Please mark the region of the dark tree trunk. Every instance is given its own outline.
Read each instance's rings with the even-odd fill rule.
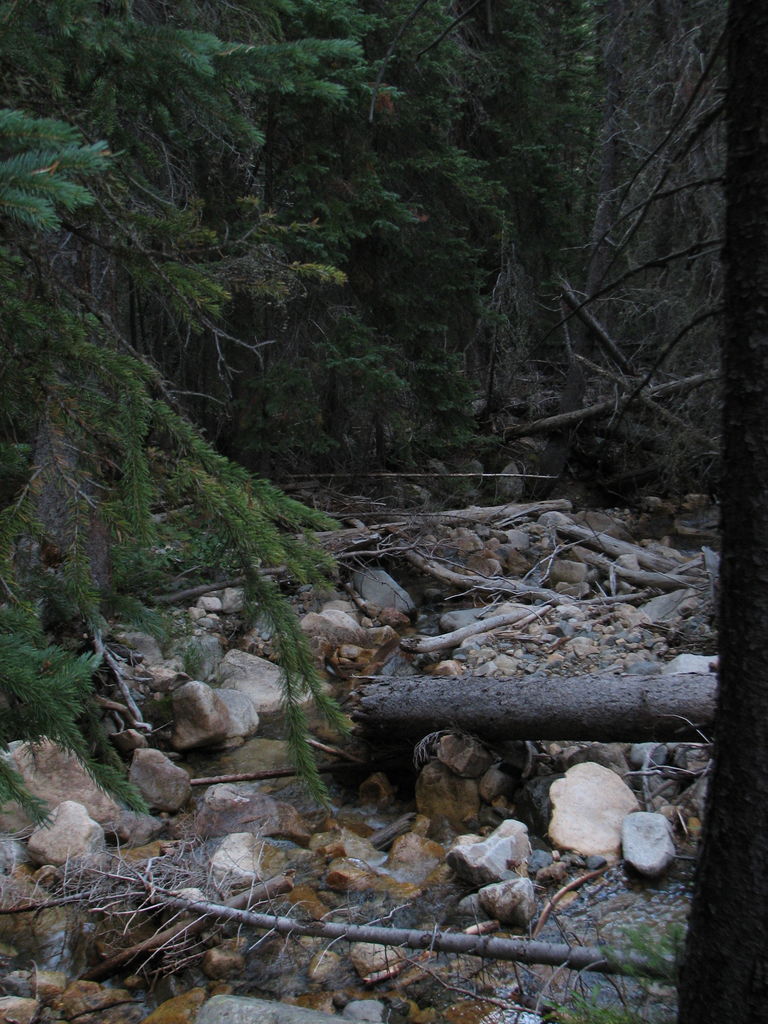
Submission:
[[[549,739],[627,741],[699,739],[695,726],[708,726],[714,718],[716,680],[714,675],[684,674],[665,676],[634,676],[606,673],[559,679],[544,672],[519,678],[453,677],[417,676],[376,679],[366,684],[359,694],[352,718],[375,736],[418,739],[436,730],[457,728],[490,740],[524,739],[529,740]]]
[[[729,17],[727,209],[726,244],[726,303],[723,522],[721,678],[715,744],[715,765],[680,989],[680,1024],[737,1021],[741,1024],[757,1024],[768,1019],[768,676],[765,642],[768,628],[768,226],[768,6],[753,0],[731,0]]]

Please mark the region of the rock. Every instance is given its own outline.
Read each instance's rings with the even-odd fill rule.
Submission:
[[[285,839],[302,846],[309,844],[311,832],[301,816],[292,805],[277,800],[261,792],[252,784],[244,783],[240,784],[225,783],[211,786],[207,789],[194,820],[195,834],[202,838],[218,837],[234,833],[249,832],[260,836]]]
[[[625,860],[638,872],[649,877],[658,877],[665,872],[674,859],[675,850],[666,818],[660,814],[640,811],[626,815],[622,824],[622,853]]]
[[[379,610],[377,617],[381,625],[388,626],[396,630],[404,629],[410,626],[411,620],[408,615],[394,607],[388,607]]]
[[[184,649],[183,654],[185,665],[189,674],[202,681],[208,681],[214,678],[219,665],[223,657],[222,643],[218,637],[210,634],[204,634],[194,637],[189,641]]]
[[[460,837],[447,856],[447,863],[457,875],[475,886],[479,886],[506,880],[525,873],[527,860],[531,853],[527,827],[522,822],[508,818],[486,839],[479,841],[474,836]]]
[[[566,879],[568,871],[567,865],[562,861],[553,861],[553,862],[538,869],[535,873],[535,880],[538,885],[556,885],[559,887],[563,885]]]
[[[51,1003],[55,998],[64,992],[67,986],[67,977],[65,971],[36,969],[34,975],[34,990],[38,998],[47,1004]]]
[[[537,776],[527,780],[516,794],[515,799],[517,815],[527,823],[535,834],[543,836],[547,833],[552,812],[552,806],[550,796],[550,790],[555,781],[563,777],[561,774],[554,776]]]
[[[197,602],[197,607],[207,612],[218,613],[222,611],[222,603],[220,598],[211,594],[200,597]]]
[[[525,488],[525,478],[522,465],[512,460],[504,466],[496,480],[496,494],[499,502],[515,502],[520,500],[523,496]]]
[[[59,803],[52,813],[48,823],[36,829],[29,838],[27,848],[31,860],[38,865],[46,864],[63,865],[69,860],[98,854],[105,851],[104,829],[91,818],[83,805],[74,801],[68,800]]]
[[[227,739],[232,724],[227,706],[209,685],[200,681],[190,681],[173,692],[173,709],[174,725],[171,743],[175,750],[181,751],[195,748],[220,745]]]
[[[361,999],[348,1002],[342,1012],[342,1017],[348,1020],[377,1024],[388,1019],[388,1012],[385,1004],[375,999]]]
[[[13,996],[0,997],[0,1022],[7,1022],[7,1024],[34,1024],[39,1018],[41,1003],[36,999]]]
[[[479,788],[476,780],[460,778],[439,761],[432,761],[423,768],[418,777],[415,789],[416,804],[419,812],[434,820],[443,818],[459,828],[476,819],[480,807]]]
[[[552,855],[548,850],[540,849],[534,849],[528,859],[528,869],[530,873],[535,874],[539,871],[549,866],[553,863],[553,859]]]
[[[718,667],[718,657],[698,655],[684,653],[679,655],[663,666],[661,675],[670,675],[686,673],[709,673],[716,672]]]
[[[71,983],[60,996],[53,1000],[52,1007],[57,1014],[69,1020],[75,1020],[80,1024],[137,1024],[145,1018],[144,1009],[134,1000],[126,989],[104,987],[94,982],[79,980]]]
[[[218,669],[218,680],[228,688],[237,690],[247,695],[258,714],[271,714],[280,710],[282,706],[283,687],[281,670],[278,666],[267,660],[239,650],[230,650],[224,657]]]
[[[399,947],[368,943],[357,942],[351,944],[349,951],[349,957],[358,975],[363,978],[375,973],[388,970],[399,964],[406,956],[405,951]]]
[[[380,608],[394,608],[408,616],[412,615],[415,611],[415,603],[407,591],[396,582],[385,570],[377,568],[369,568],[353,573],[352,581],[354,588],[364,601]]]
[[[251,998],[226,995],[216,995],[204,1004],[197,1015],[196,1024],[329,1024],[338,1023],[338,1016],[286,1003]]]
[[[13,747],[10,757],[11,767],[18,771],[27,790],[40,799],[51,809],[76,794],[79,802],[85,807],[91,818],[103,825],[118,820],[122,811],[118,804],[98,787],[74,756],[47,738],[36,744],[21,743]],[[12,833],[27,827],[31,822],[27,815],[17,807],[10,807],[0,815],[0,831]]]
[[[443,633],[451,632],[469,625],[473,624],[483,617],[484,608],[467,608],[452,610],[441,615],[439,622],[440,631]]]
[[[149,806],[157,810],[175,813],[187,802],[191,794],[190,778],[185,770],[175,764],[159,750],[150,748],[135,750],[131,763],[129,779],[139,790]]]
[[[245,957],[239,952],[230,946],[223,944],[208,949],[203,956],[201,963],[201,968],[206,977],[216,980],[224,979],[236,974],[242,974],[245,967]]]
[[[258,712],[249,694],[229,687],[220,687],[215,690],[216,695],[226,708],[228,717],[227,734],[227,739],[235,739],[253,736],[258,730],[260,719]]]
[[[302,853],[306,860],[307,854],[297,848],[288,850],[269,839],[263,839],[249,831],[226,836],[215,852],[211,860],[211,873],[214,880],[219,884],[235,887],[243,887],[262,880],[285,870],[298,859],[296,855]]]
[[[642,605],[640,609],[649,618],[651,622],[658,623],[668,622],[697,607],[699,601],[695,590],[689,589],[681,589],[659,595]]]
[[[639,770],[645,766],[647,760],[650,756],[650,763],[654,765],[662,765],[667,763],[668,751],[668,747],[664,744],[651,741],[651,742],[636,743],[632,745],[629,752],[628,761],[632,769]]]
[[[316,833],[310,838],[309,848],[327,859],[348,858],[365,863],[368,867],[380,865],[386,860],[386,854],[374,847],[370,840],[344,827],[337,827],[325,832]]]
[[[592,762],[612,770],[622,777],[626,774],[629,768],[622,743],[607,743],[593,742],[569,748],[563,751],[562,760],[563,768],[567,769],[577,764]]]
[[[122,811],[116,822],[109,823],[106,827],[107,831],[121,844],[130,847],[136,847],[144,845],[160,834],[167,827],[165,822],[148,814],[131,811],[126,809]]]
[[[500,797],[510,800],[514,796],[519,784],[519,777],[512,776],[497,765],[492,765],[483,775],[479,782],[479,791],[481,799],[490,805]]]
[[[383,772],[375,772],[366,778],[360,785],[358,789],[358,795],[362,803],[372,803],[382,807],[394,803],[396,791],[391,782]]]
[[[120,753],[127,755],[140,748],[146,748],[150,745],[145,734],[135,729],[126,729],[116,733],[110,734],[110,739],[112,743]]]
[[[230,587],[223,590],[221,596],[221,611],[225,614],[237,614],[243,611],[244,603],[244,591],[242,587]]]
[[[127,631],[117,634],[118,640],[142,656],[143,660],[149,664],[156,664],[163,661],[163,653],[156,639],[147,633],[136,631]]]
[[[387,870],[398,880],[419,885],[425,882],[430,875],[444,861],[445,851],[440,844],[412,832],[407,832],[396,839],[390,851],[386,864]]]
[[[579,584],[586,581],[589,571],[589,567],[585,563],[558,558],[556,558],[551,563],[548,574],[551,586],[559,583],[572,584]]]
[[[585,855],[598,854],[611,859],[617,858],[620,852],[622,823],[627,814],[638,810],[637,798],[615,772],[591,761],[571,767],[562,778],[553,783],[550,790],[553,812],[548,831],[551,841],[560,848],[572,850]]]
[[[478,894],[480,905],[487,914],[501,923],[521,928],[526,928],[535,914],[536,906],[533,883],[527,878],[515,878],[486,886],[480,889]]]
[[[162,1003],[142,1021],[142,1024],[195,1024],[199,1009],[206,999],[206,991],[202,988],[193,988],[188,991],[167,1000]]]
[[[355,618],[342,611],[331,609],[320,613],[309,613],[300,620],[300,625],[303,632],[309,636],[316,646],[325,645],[332,647],[338,647],[344,644],[352,644],[362,647],[371,647],[369,631],[358,624]]]
[[[463,778],[479,778],[489,768],[493,761],[493,757],[479,741],[465,734],[450,733],[441,737],[438,743],[437,754],[437,759],[457,775]]]

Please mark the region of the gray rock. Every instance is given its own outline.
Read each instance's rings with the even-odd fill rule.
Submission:
[[[363,1000],[351,1000],[344,1008],[342,1012],[342,1017],[349,1020],[364,1022],[381,1022],[387,1019],[387,1010],[385,1005],[377,999],[365,999]]]
[[[499,501],[510,502],[517,501],[524,495],[525,481],[522,471],[523,467],[518,463],[513,461],[506,464],[501,471],[501,475],[496,481],[496,493]]]
[[[301,619],[300,624],[302,631],[310,637],[314,645],[326,645],[336,647],[347,644],[363,647],[375,646],[371,641],[370,632],[358,624],[355,618],[342,611],[329,609],[320,613],[310,612]]]
[[[128,847],[136,847],[145,845],[162,833],[166,827],[166,822],[153,816],[124,809],[117,820],[105,826],[105,831],[112,836],[122,845]]]
[[[522,822],[507,818],[488,838],[478,842],[474,836],[461,837],[447,855],[447,863],[456,874],[476,886],[486,885],[516,877],[516,869],[526,864],[531,851],[527,828]]]
[[[390,576],[385,570],[377,568],[369,568],[364,571],[354,572],[352,580],[355,589],[365,601],[380,608],[393,607],[407,615],[412,614],[415,610],[415,604],[408,592]]]
[[[667,763],[668,751],[667,745],[650,741],[652,742],[634,743],[630,749],[628,759],[631,768],[635,770],[639,770],[643,768],[649,756],[653,765],[662,765]]]
[[[83,805],[74,801],[68,800],[59,804],[53,811],[47,824],[36,829],[29,838],[27,848],[31,860],[38,865],[46,864],[63,865],[69,860],[101,853],[106,850],[104,832],[100,825],[91,818]]]
[[[550,852],[542,849],[534,849],[528,859],[528,869],[530,873],[534,875],[543,868],[547,867],[553,863],[553,857]]]
[[[119,641],[129,647],[143,656],[144,661],[150,664],[157,664],[163,660],[163,655],[160,647],[156,639],[150,635],[146,633],[138,631],[127,631],[117,635]]]
[[[242,612],[244,605],[244,592],[242,587],[230,587],[223,590],[221,596],[221,609],[224,614],[236,614]]]
[[[522,928],[526,927],[534,916],[536,907],[534,887],[530,879],[518,877],[483,887],[478,893],[480,904],[488,915],[504,924]]]
[[[237,650],[230,650],[223,659],[218,670],[218,680],[228,688],[238,690],[247,696],[259,714],[269,714],[279,711],[282,705],[282,695],[283,691],[280,668],[268,660]]]
[[[515,796],[516,812],[530,827],[535,834],[542,836],[546,835],[551,817],[552,809],[550,797],[550,790],[555,780],[563,778],[562,774],[554,776],[537,776],[526,781]]]
[[[337,1016],[285,1003],[226,995],[216,995],[202,1005],[197,1014],[196,1024],[328,1024],[339,1020]]]
[[[129,779],[139,790],[149,806],[157,810],[175,813],[188,801],[191,794],[191,787],[189,777],[186,771],[174,763],[159,750],[150,748],[135,749],[129,772]]]
[[[257,732],[260,720],[259,715],[249,694],[236,689],[222,687],[215,690],[217,696],[227,709],[229,720],[227,731],[227,739],[252,736]]]
[[[473,624],[482,618],[484,610],[483,608],[467,608],[465,609],[456,609],[445,613],[440,617],[439,626],[441,632],[450,632],[464,627],[468,625]]]
[[[209,634],[202,634],[191,639],[184,651],[184,659],[188,667],[189,673],[199,680],[208,681],[214,678],[223,657],[223,651],[220,639],[216,636]]]
[[[666,676],[682,673],[708,673],[717,671],[718,661],[718,656],[707,656],[684,653],[679,655],[663,666],[661,674]]]
[[[675,851],[667,819],[661,814],[646,812],[637,812],[625,816],[622,826],[622,851],[624,859],[636,870],[642,874],[651,877],[657,877],[664,873],[674,859]]]
[[[652,599],[641,606],[639,610],[647,615],[652,622],[659,623],[668,622],[680,616],[685,612],[695,608],[698,604],[698,599],[695,591],[691,589],[681,589],[666,593]]]
[[[209,613],[218,613],[222,611],[222,603],[220,598],[211,594],[200,597],[197,602],[197,607]]]
[[[510,800],[514,795],[519,783],[519,777],[514,776],[503,770],[497,765],[492,765],[481,777],[479,787],[480,796],[485,802],[490,804],[500,796]]]
[[[175,750],[181,751],[201,747],[221,745],[227,738],[231,724],[229,712],[226,706],[213,689],[202,681],[190,681],[182,686],[173,693],[173,706],[174,726],[171,742]]]

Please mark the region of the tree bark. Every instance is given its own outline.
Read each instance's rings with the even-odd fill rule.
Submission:
[[[707,728],[714,719],[716,674],[681,674],[665,676],[644,676],[607,673],[560,679],[542,672],[520,678],[456,677],[419,676],[378,679],[368,683],[355,694],[356,705],[351,715],[368,733],[416,739],[439,729],[460,729],[490,740],[537,739],[627,741],[701,739],[697,727]]]
[[[766,848],[768,833],[768,664],[764,645],[768,627],[768,390],[768,61],[768,6],[749,0],[731,0],[728,24],[727,162],[726,175],[726,330],[723,349],[725,390],[722,522],[721,687],[718,700],[714,767],[680,989],[679,1024],[708,1024],[727,1020],[747,1024],[765,1022],[768,1011],[768,880]]]

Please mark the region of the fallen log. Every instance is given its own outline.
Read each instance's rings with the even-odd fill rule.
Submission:
[[[551,609],[551,605],[546,604],[538,607],[532,611],[527,609],[480,619],[468,625],[441,635],[426,637],[419,636],[405,637],[400,641],[400,647],[408,653],[430,653],[459,646],[464,639],[514,625],[519,628],[543,617],[545,613]]]
[[[698,729],[710,726],[714,719],[717,678],[715,674],[692,673],[662,676],[626,675],[608,672],[577,677],[557,677],[541,672],[518,678],[411,676],[372,679],[353,694],[352,719],[368,733],[413,740],[440,729],[457,729],[491,740],[575,740],[628,741],[701,739]]]

